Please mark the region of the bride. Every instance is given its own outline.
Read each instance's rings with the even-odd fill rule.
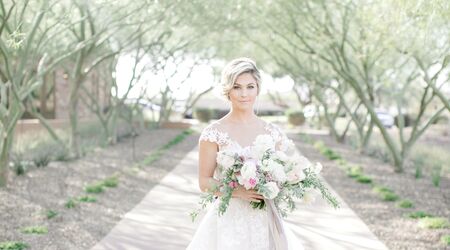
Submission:
[[[216,184],[220,174],[216,166],[217,152],[226,148],[239,151],[248,151],[258,135],[265,134],[272,136],[275,142],[279,142],[286,136],[278,126],[264,121],[257,117],[254,112],[254,104],[261,88],[261,78],[260,73],[253,60],[246,58],[237,58],[228,63],[222,72],[221,86],[224,97],[228,99],[230,104],[230,112],[219,120],[211,123],[202,131],[199,141],[199,186],[201,191],[205,192]],[[243,186],[239,186],[233,192],[228,208],[222,216],[218,215],[218,199],[214,202],[202,220],[187,250],[236,250],[243,249],[270,250],[303,249],[301,244],[290,231],[274,207],[269,206],[265,209],[253,209],[249,201],[260,202],[265,198],[255,190],[246,190]],[[220,191],[215,194],[220,197]]]

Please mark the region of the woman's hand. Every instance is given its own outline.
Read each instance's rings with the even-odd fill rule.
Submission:
[[[258,202],[259,202],[265,198],[260,194],[259,195],[255,189],[246,190],[244,186],[240,185],[234,190],[233,189],[232,197],[234,197],[249,201]]]

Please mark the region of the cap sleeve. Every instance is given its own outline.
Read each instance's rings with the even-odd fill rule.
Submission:
[[[229,140],[227,133],[222,132],[218,130],[214,124],[209,125],[203,129],[199,138],[199,142],[202,141],[206,141],[213,142],[221,146],[228,144],[228,140]]]
[[[200,141],[206,141],[213,142],[217,143],[218,141],[218,131],[213,126],[209,125],[210,126],[205,127],[201,133],[199,140]]]

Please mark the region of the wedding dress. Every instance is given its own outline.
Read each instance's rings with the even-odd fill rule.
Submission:
[[[229,205],[225,213],[219,216],[218,211],[219,199],[216,200],[209,208],[199,225],[191,242],[186,250],[246,250],[250,249],[257,250],[302,250],[303,246],[300,242],[285,224],[272,203],[267,203],[266,209],[253,209],[249,202],[238,198],[231,198]],[[230,149],[238,151],[242,151],[249,150],[252,145],[243,147],[229,137],[228,133],[221,131],[217,128],[217,122],[213,122],[203,130],[199,139],[217,143],[219,146],[219,150]],[[272,136],[275,142],[278,142],[286,136],[279,127],[271,123],[266,123],[264,129],[268,135]],[[220,178],[221,175],[217,167],[214,173],[214,178]]]

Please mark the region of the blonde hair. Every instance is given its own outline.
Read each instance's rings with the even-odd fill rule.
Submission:
[[[222,72],[221,81],[221,95],[227,99],[229,99],[228,95],[230,91],[233,87],[236,80],[238,76],[244,73],[249,73],[253,76],[256,81],[257,87],[257,93],[259,94],[261,87],[261,79],[260,72],[253,60],[249,58],[241,57],[242,58],[237,58],[229,62],[224,68]]]

